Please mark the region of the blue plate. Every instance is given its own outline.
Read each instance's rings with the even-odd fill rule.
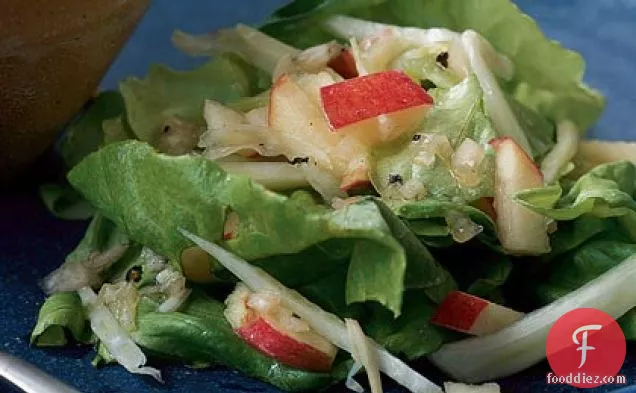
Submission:
[[[72,348],[61,350],[45,350],[29,348],[28,337],[43,298],[36,282],[60,262],[82,236],[86,223],[58,221],[49,215],[38,200],[34,186],[0,195],[0,348],[34,363],[46,371],[88,393],[145,392],[181,393],[203,391],[224,393],[255,392],[275,393],[279,391],[266,384],[246,378],[234,371],[225,369],[195,370],[172,366],[164,367],[167,385],[159,385],[147,379],[128,374],[120,367],[93,368],[89,363],[93,355],[88,348]],[[590,135],[607,139],[636,139],[636,126],[632,116],[636,107],[636,0],[569,0],[551,1],[516,0],[520,7],[539,21],[547,35],[582,53],[588,62],[587,82],[602,91],[608,97],[608,107],[603,117]],[[169,44],[172,29],[181,28],[195,32],[210,31],[239,22],[256,23],[264,19],[274,8],[283,4],[285,0],[235,0],[231,1],[169,0],[155,0],[147,16],[102,83],[105,88],[114,87],[118,79],[128,75],[143,76],[151,63],[161,62],[177,68],[188,68],[202,62],[177,53]],[[544,380],[549,367],[543,364],[501,382],[503,392],[573,392],[578,390],[567,386],[548,386]],[[621,374],[626,375],[629,383],[636,383],[636,347],[631,346]],[[606,386],[588,391],[593,392],[617,391],[619,386]],[[0,382],[0,392],[15,391]],[[636,387],[621,391],[636,393]],[[341,386],[331,391],[345,391]]]

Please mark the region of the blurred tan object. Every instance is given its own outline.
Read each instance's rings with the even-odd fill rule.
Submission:
[[[4,179],[24,168],[46,149],[54,140],[61,127],[73,117],[87,100],[95,93],[101,79],[147,8],[151,0],[97,0],[93,1],[71,0],[2,0],[2,11],[0,22],[0,179]]]
[[[577,177],[585,173],[591,169],[599,165],[604,163],[622,160],[627,160],[636,163],[636,142],[624,142],[596,140],[585,140],[580,143],[578,152],[574,159],[576,167],[571,175]]]

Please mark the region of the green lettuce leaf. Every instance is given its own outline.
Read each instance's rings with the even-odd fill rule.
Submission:
[[[456,289],[456,284],[453,278],[435,259],[424,244],[420,242],[416,235],[405,222],[400,219],[391,209],[391,208],[378,200],[375,201],[380,209],[382,215],[389,226],[393,237],[400,242],[405,251],[409,263],[406,270],[404,283],[407,289],[422,289],[429,299],[435,303],[439,303],[452,291]]]
[[[338,367],[331,371],[334,375],[323,373],[316,373],[290,368],[255,350],[235,334],[223,314],[224,304],[195,291],[190,297],[187,305],[181,312],[163,313],[155,312],[156,304],[144,299],[139,307],[137,321],[138,329],[132,333],[134,341],[154,355],[172,359],[177,359],[199,366],[207,364],[223,365],[240,371],[249,376],[256,377],[287,391],[297,391],[318,390],[331,384],[337,379]]]
[[[526,134],[535,158],[542,157],[546,155],[555,145],[555,124],[537,112],[512,97],[508,96],[508,102],[514,115],[522,129],[526,130]]]
[[[374,185],[383,196],[395,187],[389,180],[391,176],[400,175],[404,183],[413,179],[425,185],[428,197],[433,199],[457,202],[469,202],[485,196],[493,196],[494,170],[494,150],[487,143],[497,135],[484,112],[481,89],[475,77],[469,77],[462,82],[447,90],[437,89],[434,97],[436,105],[431,108],[424,122],[415,133],[421,135],[421,139],[379,149],[374,154],[375,163],[372,178]],[[457,148],[465,138],[470,138],[484,147],[485,155],[479,167],[481,181],[476,187],[466,187],[459,184],[449,168],[449,164],[438,157],[432,165],[418,164],[415,158],[424,149],[430,149],[430,143],[426,143],[425,135],[442,135],[447,137],[453,148]]]
[[[31,344],[42,347],[59,346],[63,346],[68,343],[69,337],[78,342],[86,343],[90,341],[92,335],[83,310],[79,297],[74,293],[57,293],[46,299],[40,309],[36,325],[33,329],[30,340]]]
[[[125,232],[120,229],[110,220],[100,214],[96,214],[90,223],[82,239],[72,252],[66,258],[64,263],[73,263],[86,260],[91,253],[96,251],[98,252],[107,250],[118,244],[124,244],[129,242],[128,237]]]
[[[130,139],[136,139],[124,115],[119,116],[104,120],[102,123],[103,134],[104,132],[103,144],[106,145],[113,143]]]
[[[65,331],[69,332],[76,341],[87,342],[91,339],[90,327],[85,322],[85,317],[79,297],[74,293],[58,293],[47,298],[40,309],[38,319],[31,336],[31,343],[40,346],[64,346],[67,342]],[[128,236],[112,222],[98,213],[93,218],[86,231],[84,236],[75,248],[65,259],[64,264],[71,264],[80,262],[88,258],[90,253],[104,251],[118,244],[129,243]],[[125,254],[112,266],[105,273],[105,277],[121,277],[133,265],[138,263],[141,247],[136,244],[130,244]]]
[[[94,208],[74,189],[67,184],[63,183],[47,183],[40,186],[39,191],[40,197],[47,208],[55,217],[68,220],[84,220],[90,218],[94,213]]]
[[[569,221],[562,221],[557,223],[557,231],[552,234],[550,239],[551,247],[551,252],[543,258],[548,261],[560,256],[565,253],[576,249],[591,239],[603,233],[618,233],[622,230],[616,220],[598,217],[590,214],[586,214],[576,219]]]
[[[495,250],[501,251],[494,221],[484,212],[472,206],[464,204],[441,201],[429,199],[419,201],[395,201],[389,202],[389,205],[396,215],[405,219],[414,232],[425,242],[430,241],[432,237],[441,238],[447,240],[442,243],[436,243],[440,246],[447,246],[456,245],[451,236],[451,231],[444,218],[451,213],[458,213],[467,215],[474,223],[483,227],[483,231],[477,235],[477,239]]]
[[[410,290],[405,293],[403,309],[403,313],[396,319],[384,308],[369,306],[370,313],[363,324],[365,331],[379,343],[392,353],[405,355],[408,359],[415,359],[431,353],[438,349],[443,343],[448,341],[448,336],[444,330],[428,323],[436,310],[436,305],[428,299],[427,294],[422,290]]]
[[[128,234],[132,240],[149,247],[160,254],[178,261],[182,250],[191,244],[179,234],[177,228],[182,227],[212,241],[221,241],[226,214],[231,211],[238,215],[239,223],[235,238],[224,242],[225,246],[245,259],[254,260],[285,254],[295,254],[332,239],[347,239],[350,251],[346,297],[348,303],[375,300],[387,307],[396,315],[400,313],[407,263],[405,248],[395,239],[378,206],[371,199],[334,211],[306,202],[305,198],[291,198],[271,192],[252,182],[246,177],[227,174],[214,163],[201,157],[191,156],[171,157],[159,154],[146,144],[138,142],[127,142],[108,146],[87,158],[69,174],[69,181],[102,213]],[[449,276],[442,277],[438,273],[421,279],[445,285]],[[303,275],[305,268],[298,258],[291,274]],[[426,263],[428,271],[436,271],[435,260],[408,262],[413,264]]]
[[[511,0],[430,0],[414,2],[410,0],[366,1],[362,0],[317,1],[297,0],[278,11],[261,29],[267,33],[297,47],[305,47],[325,41],[330,37],[320,30],[320,20],[330,15],[341,13],[391,24],[428,28],[433,27],[443,27],[458,31],[472,29],[478,32],[491,42],[495,48],[510,57],[515,66],[515,78],[505,86],[507,91],[523,104],[554,120],[571,119],[584,131],[598,119],[604,105],[601,94],[582,83],[585,63],[578,53],[564,48],[556,42],[546,38],[533,19],[521,12]]]
[[[126,106],[128,123],[138,139],[156,144],[164,131],[164,126],[175,119],[203,129],[204,124],[203,115],[204,100],[208,99],[228,102],[253,93],[252,88],[251,71],[246,65],[226,56],[221,56],[192,71],[175,71],[161,65],[152,67],[145,79],[130,78],[121,82],[119,87]]]
[[[448,89],[462,80],[453,71],[439,66],[437,62],[437,57],[441,50],[437,47],[422,47],[408,50],[393,61],[390,66],[402,70],[415,81],[421,84],[425,80],[432,82],[436,87]]]
[[[593,169],[564,190],[563,185],[559,185],[523,191],[516,196],[517,200],[525,206],[539,213],[556,220],[573,220],[585,214],[590,214],[597,217],[617,217],[624,216],[633,222],[636,218],[636,203],[634,196],[636,189],[636,168],[633,163],[626,161],[620,161],[602,165]],[[567,191],[562,197],[563,191]]]
[[[589,281],[597,277],[636,253],[636,244],[631,242],[627,239],[621,238],[620,232],[612,231],[599,238],[592,239],[579,247],[559,258],[554,260],[550,268],[548,277],[535,287],[536,293],[541,304],[547,304],[578,288]],[[636,310],[633,309],[618,320],[628,340],[636,340]]]
[[[120,94],[115,91],[104,91],[87,103],[86,108],[75,121],[68,126],[58,146],[58,152],[68,168],[72,168],[89,154],[97,150],[110,139],[103,125],[112,118],[122,118],[125,114],[124,102]],[[65,182],[44,184],[40,188],[40,197],[49,211],[58,218],[70,220],[81,220],[90,218],[94,211],[91,205]],[[122,125],[122,132],[126,132]],[[125,139],[130,139],[127,135]]]
[[[74,122],[67,128],[59,147],[59,152],[68,167],[71,168],[78,164],[85,156],[95,151],[103,144],[104,138],[104,133],[102,127],[102,123],[108,119],[119,116],[125,112],[124,102],[120,94],[115,91],[106,91],[101,93],[90,102],[85,112]]]
[[[320,44],[333,39],[331,35],[322,30],[319,26],[319,19],[336,14],[349,14],[354,13],[359,16],[362,12],[370,19],[383,15],[380,11],[381,7],[376,6],[388,2],[386,0],[296,0],[278,9],[261,28],[262,31],[287,43],[299,48],[304,48]],[[370,11],[365,14],[365,10]]]

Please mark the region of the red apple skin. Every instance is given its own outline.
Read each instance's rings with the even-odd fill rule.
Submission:
[[[329,371],[337,353],[337,348],[326,340],[319,336],[308,327],[299,329],[298,321],[294,324],[290,324],[293,318],[292,313],[282,307],[275,297],[252,292],[242,284],[238,284],[236,288],[226,299],[225,317],[232,327],[233,331],[249,345],[268,356],[282,363],[296,368],[320,372]],[[249,306],[250,299],[255,300],[259,306],[255,309]],[[261,296],[260,299],[251,296]]]
[[[466,333],[470,333],[473,326],[481,313],[489,306],[489,302],[478,297],[459,291],[453,291],[448,295],[438,307],[430,322],[433,324]]]
[[[249,344],[267,355],[287,365],[297,368],[311,371],[322,372],[326,372],[330,370],[334,358],[314,348],[309,345],[298,341],[280,332],[271,325],[264,318],[257,318],[256,320],[234,331]]]
[[[429,106],[433,104],[433,99],[424,90],[402,71],[392,70],[351,79],[321,88],[321,98],[324,111],[333,130],[338,130],[358,122],[385,114],[389,114],[416,107]]]
[[[331,68],[337,73],[345,79],[349,79],[357,77],[358,73],[354,57],[349,49],[343,49],[341,53],[337,56],[330,60],[327,65]]]
[[[365,161],[357,166],[351,170],[347,171],[341,179],[340,190],[344,192],[355,190],[359,190],[369,188],[371,184],[368,171],[368,166]]]
[[[496,217],[499,239],[507,253],[515,255],[540,255],[550,252],[550,242],[545,218],[539,214],[523,206],[514,200],[514,194],[520,191],[543,186],[543,176],[541,171],[535,163],[512,138],[508,137],[494,139],[490,143],[496,151],[495,196],[493,206],[496,213]]]
[[[367,178],[363,178],[351,179],[344,177],[339,189],[344,192],[348,192],[358,190],[363,190],[371,187],[371,181]]]
[[[517,148],[520,150],[520,156],[524,158],[527,163],[528,167],[533,169],[537,176],[543,179],[543,174],[540,169],[537,165],[532,158],[530,158],[526,152],[520,147]],[[516,146],[518,146],[514,139],[508,136],[503,137],[499,137],[491,140],[489,143],[495,150],[499,149],[503,145],[507,143],[512,143]]]
[[[293,140],[302,140],[311,144],[311,148],[326,154],[329,158],[333,167],[328,170],[341,179],[341,187],[346,190],[369,182],[368,173],[368,166],[354,164],[358,162],[366,163],[368,153],[366,145],[357,139],[347,137],[343,134],[336,134],[332,132],[321,109],[315,101],[289,76],[284,75],[277,79],[271,90],[268,119],[269,127],[280,132],[283,137],[289,137]],[[315,157],[311,151],[303,151],[304,155]],[[299,148],[306,149],[307,145]]]

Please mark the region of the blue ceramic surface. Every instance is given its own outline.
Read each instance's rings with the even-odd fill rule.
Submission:
[[[213,392],[226,393],[255,392],[278,393],[276,389],[227,369],[195,370],[173,366],[163,367],[167,383],[163,385],[126,373],[121,367],[92,368],[89,363],[93,355],[88,348],[73,348],[61,350],[29,349],[28,336],[43,298],[36,284],[38,280],[59,263],[81,237],[86,223],[56,221],[46,212],[37,197],[34,186],[0,195],[0,348],[34,363],[46,371],[88,393],[147,392],[181,393],[192,392]],[[592,132],[592,136],[610,139],[636,139],[636,128],[632,116],[636,107],[636,76],[636,0],[517,0],[519,6],[539,21],[547,35],[582,53],[588,62],[587,82],[603,91],[608,99],[608,107],[602,119]],[[143,76],[151,63],[161,62],[177,68],[188,68],[202,62],[182,55],[171,48],[169,39],[172,29],[179,28],[194,32],[209,31],[238,22],[257,23],[285,0],[235,0],[231,1],[171,0],[156,0],[148,14],[104,81],[103,87],[114,87],[117,80],[127,75]],[[502,381],[502,391],[507,392],[573,392],[578,390],[567,386],[546,386],[545,379],[548,365],[542,364],[520,375]],[[636,347],[630,345],[627,359],[621,373],[626,375],[629,383],[636,383]],[[606,386],[589,392],[615,392],[620,386]],[[14,392],[0,381],[0,392]],[[626,388],[624,392],[636,392],[636,388]],[[345,391],[340,386],[332,391]],[[399,388],[391,387],[391,391],[398,392]]]

